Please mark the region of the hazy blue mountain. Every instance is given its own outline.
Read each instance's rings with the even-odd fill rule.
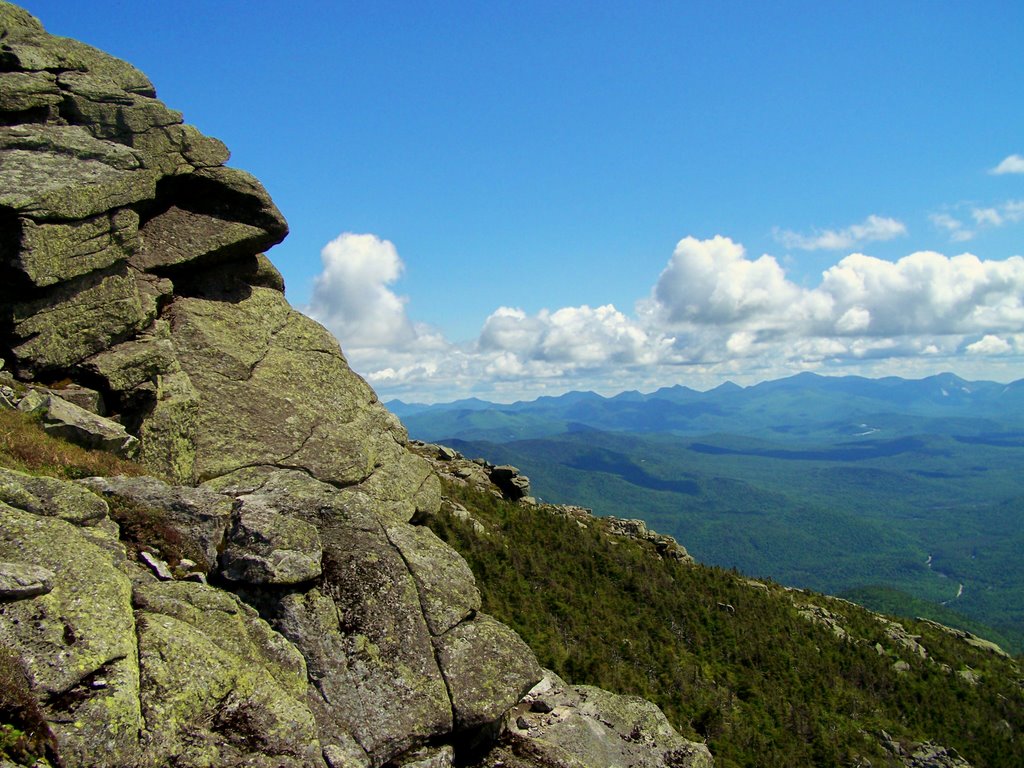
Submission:
[[[503,441],[570,432],[569,423],[603,430],[691,435],[721,433],[796,439],[871,435],[896,437],[920,431],[955,432],[973,436],[1024,430],[1024,380],[1007,385],[985,381],[969,382],[948,373],[917,380],[895,378],[825,377],[810,373],[744,387],[729,383],[703,393],[683,386],[666,387],[648,394],[628,392],[608,398],[586,391],[504,405],[473,399],[433,405],[409,405],[396,400],[386,404],[401,417],[413,436],[429,440],[452,438]]]
[[[1024,505],[1024,383],[969,382],[949,373],[912,381],[898,378],[826,377],[806,373],[749,387],[727,384],[705,393],[677,385],[649,393],[628,392],[608,398],[588,392],[484,408],[476,401],[424,407],[401,416],[414,438],[446,443],[467,454],[518,466],[531,478],[534,494],[552,502],[585,504],[599,514],[641,518],[656,530],[673,535],[701,561],[821,591],[876,596],[891,611],[893,595],[907,594],[907,612],[921,612],[922,601],[935,607],[936,617],[951,609],[996,628],[1020,652],[1024,646]]]

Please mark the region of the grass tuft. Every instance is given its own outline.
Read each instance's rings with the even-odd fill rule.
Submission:
[[[121,459],[110,453],[100,450],[89,450],[46,434],[38,419],[17,411],[0,409],[0,466],[33,474],[47,475],[64,479],[75,479],[92,476],[130,475],[138,476],[148,473],[140,464]]]

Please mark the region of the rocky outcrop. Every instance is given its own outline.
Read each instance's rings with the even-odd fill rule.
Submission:
[[[220,142],[202,135],[156,99],[152,83],[134,67],[78,42],[48,35],[33,17],[7,4],[0,17],[4,61],[0,105],[0,355],[21,379],[70,379],[97,389],[114,416],[141,442],[137,449],[146,463],[178,482],[204,481],[252,465],[298,468],[338,487],[356,486],[407,520],[417,505],[437,504],[436,485],[426,464],[407,452],[402,425],[381,406],[370,388],[350,371],[338,345],[326,330],[290,308],[283,295],[283,280],[261,252],[283,239],[288,227],[261,184],[243,171],[223,166],[229,154]]]
[[[23,412],[35,415],[41,420],[47,432],[87,448],[105,450],[123,458],[133,458],[138,452],[139,440],[127,432],[123,425],[101,416],[64,398],[45,388],[30,388],[24,396],[19,396],[12,390],[4,395],[8,407],[14,407]]]
[[[902,742],[893,738],[887,733],[882,730],[879,740],[889,753],[905,768],[971,768],[971,763],[964,759],[956,750],[947,748],[930,742]]]
[[[570,686],[548,670],[544,678],[508,716],[508,727],[499,745],[479,764],[479,768],[588,768],[594,766],[629,766],[633,768],[670,768],[674,766],[690,766],[694,768],[711,768],[713,760],[706,745],[690,742],[680,737],[656,706],[638,697],[622,696],[588,686]]]
[[[529,497],[530,487],[529,479],[521,473],[519,469],[510,465],[502,465],[491,468],[489,475],[491,480],[501,491],[504,496],[513,500],[517,500]]]
[[[225,166],[229,152],[160,102],[150,81],[135,68],[79,42],[50,36],[29,13],[0,1],[0,359],[6,362],[0,405],[34,413],[55,435],[138,458],[156,477],[87,478],[78,483],[0,471],[0,646],[24,668],[23,691],[51,764],[65,766],[220,766],[313,767],[444,766],[491,743],[507,713],[542,676],[533,654],[512,630],[480,612],[480,596],[466,563],[431,532],[410,522],[440,506],[440,483],[429,462],[408,449],[404,428],[350,368],[333,336],[287,304],[282,278],[262,252],[284,238],[288,226],[262,186],[246,172]],[[529,482],[514,472],[510,485],[525,494]]]
[[[347,754],[354,765],[381,765],[431,741],[459,738],[496,722],[541,677],[533,654],[511,630],[479,612],[479,595],[464,561],[426,529],[393,521],[374,511],[368,496],[358,497],[296,471],[248,472],[220,490],[171,486],[151,478],[90,478],[76,483],[0,469],[0,641],[28,662],[31,691],[43,709],[56,754],[65,766],[204,765],[324,766],[327,755]],[[209,584],[152,574],[141,565],[155,559],[144,550],[136,563],[108,515],[108,505],[127,502],[148,510],[156,524],[173,528],[203,551],[216,553]]]
[[[952,628],[919,616],[918,620],[942,631],[960,640],[977,649],[986,651],[1007,658],[1011,658],[1009,654],[1001,648],[998,644],[980,637],[964,630]]]

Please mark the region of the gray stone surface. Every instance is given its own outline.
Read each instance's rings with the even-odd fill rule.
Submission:
[[[277,512],[265,505],[250,500],[243,501],[234,516],[234,522],[228,534],[221,560],[223,577],[233,581],[242,581],[252,584],[295,584],[316,579],[321,573],[322,546],[317,529],[309,523]]]
[[[145,328],[153,318],[147,314],[128,268],[122,266],[96,272],[53,286],[41,295],[22,301],[14,301],[0,309],[0,315],[6,310],[12,330],[10,342],[15,373],[27,378],[33,378],[47,372],[70,372],[74,365]]]
[[[106,503],[100,498],[75,484],[44,476],[35,476],[0,467],[0,501],[22,510],[41,516],[56,517],[77,525],[92,525],[107,517],[108,511]]]
[[[175,372],[178,367],[173,347],[169,339],[156,336],[141,336],[141,337],[115,345],[92,356],[81,364],[82,370],[103,378],[111,391],[119,393],[127,392],[143,384],[155,381],[158,376]]]
[[[656,706],[638,697],[622,696],[588,686],[571,687],[551,672],[546,672],[543,680],[507,718],[508,728],[501,744],[479,763],[479,768],[589,768],[596,765],[612,768],[712,768],[714,761],[706,745],[688,741],[679,735]]]
[[[266,231],[262,228],[238,221],[228,221],[211,215],[189,211],[174,206],[146,223],[142,233],[143,248],[132,263],[140,269],[149,270],[191,262],[204,262],[223,261],[257,252],[270,245]]]
[[[102,497],[126,499],[159,512],[162,524],[175,531],[187,550],[201,552],[202,560],[196,564],[204,572],[215,571],[231,519],[233,499],[204,488],[173,486],[152,477],[113,477],[96,477],[79,480],[79,484]]]
[[[21,125],[0,128],[0,205],[31,219],[64,221],[89,218],[155,196],[156,175],[142,168],[136,155],[124,147],[95,139],[83,128],[76,126]]]
[[[519,469],[510,465],[500,465],[490,470],[490,479],[502,492],[508,498],[516,500],[529,496],[530,484],[528,478],[520,473]]]
[[[20,600],[46,594],[52,590],[55,574],[51,570],[38,566],[21,563],[7,562],[0,562],[0,600]]]
[[[228,593],[193,582],[167,582],[138,586],[134,598],[139,615],[138,639],[143,713],[149,728],[147,757],[150,765],[217,766],[264,766],[268,768],[312,768],[324,765],[314,717],[305,703],[306,671],[302,656],[259,618],[256,612]]]
[[[53,573],[48,592],[29,599],[0,604],[0,638],[5,646],[16,651],[27,669],[34,694],[49,703],[46,716],[64,765],[69,768],[91,766],[121,767],[131,764],[139,752],[139,734],[142,729],[136,647],[130,585],[114,548],[100,545],[81,528],[58,518],[38,516],[0,502],[0,561],[30,565]]]
[[[45,432],[85,447],[105,450],[123,458],[129,458],[135,455],[138,449],[138,438],[128,434],[123,425],[93,413],[51,394],[47,396],[47,402],[43,419]]]
[[[35,286],[44,287],[125,261],[138,247],[138,214],[129,209],[121,208],[68,223],[39,223],[27,218],[20,221],[20,243],[11,265],[20,270]]]
[[[437,665],[415,582],[407,567],[367,504],[352,501],[334,508],[319,528],[323,546],[324,587],[283,597],[271,623],[301,650],[316,684],[318,720],[326,733],[350,732],[364,750],[383,762],[452,728],[452,710],[445,684]]]
[[[542,673],[533,653],[511,629],[485,614],[477,614],[474,620],[463,622],[435,640],[439,660],[452,700],[456,729],[477,728],[495,722],[541,679]]]
[[[464,559],[426,527],[403,524],[393,524],[386,527],[387,538],[398,550],[409,569],[417,585],[425,618],[433,635],[441,635],[480,609],[481,598],[472,573]]]

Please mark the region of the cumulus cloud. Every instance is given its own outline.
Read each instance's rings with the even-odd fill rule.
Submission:
[[[1003,159],[996,167],[990,170],[991,174],[996,175],[1024,173],[1024,156],[1017,154],[1012,154]]]
[[[1004,355],[1013,351],[1013,346],[1007,341],[993,334],[986,334],[979,340],[966,346],[965,350],[968,354],[977,355]]]
[[[970,253],[949,257],[933,252],[916,252],[893,262],[854,252],[824,272],[817,287],[801,287],[791,281],[772,257],[748,258],[740,245],[721,237],[701,242],[688,237],[681,241],[647,300],[638,303],[638,316],[646,320],[649,335],[671,333],[677,359],[690,363],[720,363],[727,359],[761,359],[765,365],[785,361],[791,368],[831,360],[858,360],[929,355],[955,354],[964,337],[983,333],[1018,332],[1024,328],[1024,260],[1017,256],[1003,261],[982,261]]]
[[[405,308],[406,299],[396,295],[388,286],[398,279],[404,268],[394,245],[371,234],[343,233],[321,249],[322,270],[315,280],[310,305],[306,308],[309,315],[329,328],[346,347],[378,347],[402,345],[413,340],[416,334]]]
[[[725,237],[717,236],[710,240],[699,240],[690,236],[680,240],[668,265],[659,277],[654,290],[654,300],[664,311],[663,315],[668,324],[689,323],[733,323],[755,315],[765,317],[791,302],[799,290],[785,278],[784,271],[773,257],[766,255],[752,261],[746,258],[744,247]]]
[[[806,235],[790,230],[776,228],[773,233],[776,240],[787,248],[803,250],[846,250],[874,241],[887,241],[907,234],[907,228],[903,223],[893,218],[870,215],[861,223],[852,225],[842,229],[817,231],[810,235]]]
[[[515,354],[520,358],[538,360],[568,368],[617,364],[627,365],[654,362],[655,358],[650,349],[651,340],[646,331],[611,305],[594,308],[585,305],[578,307],[566,307],[553,312],[544,310],[532,317],[517,309],[500,308],[486,320],[479,341],[480,349]]]
[[[689,236],[680,240],[647,297],[638,301],[631,315],[611,305],[565,307],[532,313],[516,307],[500,306],[484,320],[477,339],[456,345],[439,332],[408,319],[404,300],[390,289],[403,267],[393,244],[370,235],[344,234],[323,249],[323,271],[317,280],[310,311],[339,334],[350,363],[386,396],[446,399],[475,394],[499,400],[588,388],[609,392],[677,383],[683,375],[688,384],[713,386],[726,378],[747,382],[807,370],[912,375],[951,367],[966,374],[998,361],[1010,371],[1024,353],[1024,257],[985,261],[970,253],[951,256],[921,250],[893,262],[853,252],[823,272],[817,286],[797,285],[772,255],[749,256],[742,245],[720,235],[703,241]]]
[[[961,254],[950,258],[934,252],[921,251],[891,262],[859,254],[852,254],[824,273],[821,285],[809,293],[827,296],[839,321],[852,309],[862,314],[857,329],[842,329],[838,320],[833,325],[837,334],[855,333],[873,336],[896,336],[908,334],[960,334],[991,330],[1009,330],[1024,325],[1024,258],[1015,257],[1002,261],[983,261],[971,254]]]

